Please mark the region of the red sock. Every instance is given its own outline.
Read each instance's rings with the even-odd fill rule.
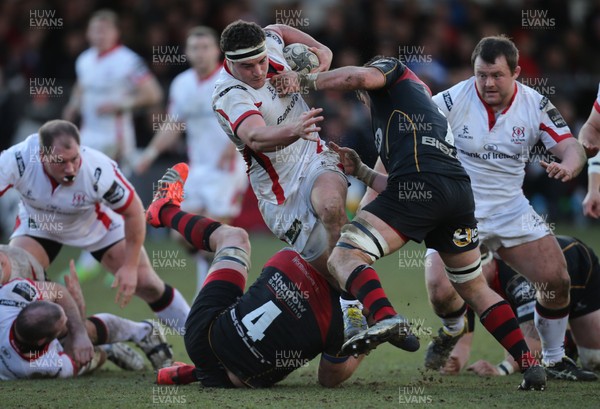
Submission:
[[[170,227],[178,232],[193,246],[199,250],[213,251],[210,247],[209,242],[210,234],[219,227],[221,223],[206,217],[196,215],[182,211],[179,206],[171,205],[165,205],[161,210],[159,216],[161,223],[165,226]]]
[[[509,353],[519,365],[521,372],[538,363],[530,352],[516,318],[509,304],[503,300],[489,307],[481,316],[480,321],[484,326]]]
[[[397,315],[386,295],[381,285],[378,275],[374,269],[366,265],[361,265],[354,270],[350,275],[346,283],[346,290],[357,298],[372,315],[375,321],[378,322],[386,318]]]

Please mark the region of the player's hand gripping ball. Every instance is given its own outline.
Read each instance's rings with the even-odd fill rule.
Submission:
[[[301,43],[293,43],[286,46],[283,50],[283,54],[288,64],[293,71],[303,74],[307,74],[319,66],[320,62],[316,54],[309,50],[309,47]]]

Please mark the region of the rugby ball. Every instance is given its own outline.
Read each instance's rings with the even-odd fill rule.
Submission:
[[[309,50],[309,47],[301,43],[293,43],[286,46],[283,50],[283,54],[286,61],[292,70],[303,74],[307,74],[315,68],[319,66],[320,62],[316,54]]]

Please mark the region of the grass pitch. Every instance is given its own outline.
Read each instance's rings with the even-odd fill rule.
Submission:
[[[161,387],[154,384],[154,373],[150,370],[135,373],[123,371],[109,363],[92,375],[70,380],[45,380],[0,382],[0,408],[180,408],[184,407],[213,408],[266,408],[271,407],[294,408],[401,408],[413,406],[455,408],[561,408],[567,406],[581,408],[600,408],[600,382],[585,384],[551,380],[545,392],[520,392],[515,390],[521,379],[519,375],[491,378],[480,378],[470,373],[450,377],[423,370],[424,349],[431,337],[437,330],[439,323],[428,304],[423,277],[424,246],[411,243],[398,253],[379,261],[375,266],[381,277],[388,295],[398,311],[420,324],[421,350],[412,354],[387,345],[380,346],[366,358],[352,378],[339,388],[327,390],[317,385],[316,374],[318,360],[295,372],[275,387],[264,390],[228,390],[204,389],[196,385]],[[176,286],[191,303],[195,287],[194,265],[187,252],[169,239],[147,241],[147,250],[159,273],[170,284]],[[123,310],[113,303],[115,292],[104,283],[103,276],[83,283],[88,313],[111,312],[134,320],[151,319],[153,315],[147,306],[137,298]],[[504,353],[478,322],[470,363],[483,358],[495,363],[501,361]],[[249,282],[255,279],[265,261],[284,244],[268,236],[252,236],[252,271]],[[600,254],[600,228],[597,224],[592,228],[580,230],[558,226],[556,234],[572,234],[589,244]],[[65,249],[49,273],[52,278],[77,253]],[[169,336],[177,360],[188,362],[181,337]],[[162,261],[167,256],[175,261],[169,263]]]

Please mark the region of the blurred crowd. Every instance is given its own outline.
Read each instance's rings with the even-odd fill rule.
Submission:
[[[482,36],[504,33],[512,37],[520,51],[521,81],[549,97],[563,115],[575,135],[589,114],[597,92],[600,72],[600,0],[362,0],[251,1],[247,0],[2,0],[0,7],[0,119],[3,125],[0,151],[35,132],[41,123],[60,116],[75,81],[75,59],[87,46],[85,34],[88,19],[93,11],[103,8],[115,10],[119,14],[123,43],[142,56],[166,92],[173,77],[189,67],[184,59],[166,63],[156,56],[171,47],[177,47],[181,55],[188,30],[196,25],[207,25],[219,31],[238,18],[255,21],[263,26],[274,23],[288,24],[307,32],[331,48],[334,54],[333,66],[360,65],[377,54],[399,57],[425,81],[435,93],[471,76],[470,56],[475,45]],[[326,119],[322,136],[353,147],[362,153],[367,163],[372,164],[376,158],[366,117],[367,113],[354,96],[329,92],[312,95],[308,104],[325,108]],[[587,184],[585,170],[575,183],[563,184],[547,180],[539,167],[530,166],[524,189],[539,212],[552,220],[567,219],[584,224],[580,208]],[[136,114],[137,147],[144,147],[153,135],[152,115],[165,112],[166,100],[159,106]],[[52,86],[53,92],[32,92],[31,84]],[[181,146],[178,154],[185,154],[185,149]]]

